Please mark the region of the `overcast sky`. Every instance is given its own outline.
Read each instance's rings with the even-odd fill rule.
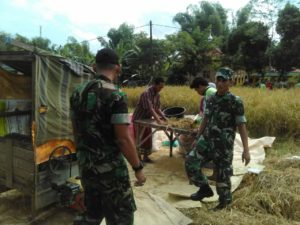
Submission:
[[[125,23],[138,27],[149,24],[150,19],[155,24],[178,27],[178,24],[171,23],[174,15],[179,12],[185,12],[188,5],[193,4],[198,4],[199,0],[121,0],[117,1],[109,0],[104,1],[100,0],[1,0],[0,11],[0,30],[9,33],[13,35],[17,33],[30,38],[40,36],[40,26],[42,29],[42,37],[49,38],[53,44],[65,44],[68,36],[73,36],[79,41],[88,40],[92,49],[101,48],[98,42],[95,38],[98,36],[106,36],[109,28],[118,28],[120,24]],[[247,4],[248,0],[221,0],[220,3],[226,9],[230,9],[235,11]],[[177,29],[157,26],[153,27],[153,35],[158,38],[162,38],[166,34],[174,33]],[[149,26],[141,28],[136,28],[136,32],[143,30],[149,32]]]

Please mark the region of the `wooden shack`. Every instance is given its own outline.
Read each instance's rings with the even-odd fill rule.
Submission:
[[[32,202],[31,206],[33,211],[44,207],[59,200],[59,193],[52,188],[54,183],[58,185],[64,183],[69,177],[78,175],[73,139],[73,135],[69,111],[69,98],[75,86],[93,77],[94,73],[90,67],[32,47],[20,45],[27,50],[23,51],[0,52],[0,80],[1,84],[0,91],[0,184],[10,188],[16,188],[31,196]]]

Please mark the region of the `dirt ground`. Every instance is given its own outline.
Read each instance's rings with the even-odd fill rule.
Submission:
[[[249,174],[245,176],[242,183],[234,193],[234,200],[231,208],[216,213],[209,210],[217,203],[203,203],[202,207],[187,209],[180,209],[185,215],[194,220],[193,225],[217,225],[230,224],[234,225],[238,224],[243,225],[256,225],[260,224],[265,225],[273,224],[284,225],[300,225],[300,160],[286,159],[286,156],[279,156],[270,155],[265,161],[266,169],[258,175]],[[77,212],[71,209],[53,206],[39,212],[38,219],[35,223],[30,216],[30,199],[17,190],[10,190],[0,187],[0,225],[21,225],[25,224],[46,225],[71,225],[73,219]],[[156,194],[163,194],[164,190],[159,188],[159,183],[163,184],[167,178],[174,179],[180,178],[184,179],[182,171],[175,171],[171,168],[183,168],[183,162],[175,158],[168,158],[168,151],[166,151],[163,156],[153,164],[148,164],[145,168],[145,172],[148,178],[148,184],[143,187],[146,190],[155,190]],[[158,169],[162,167],[169,168],[170,173],[160,173]],[[297,153],[300,156],[300,147]],[[155,152],[152,157],[155,159]],[[157,224],[160,225],[168,225],[166,224]]]

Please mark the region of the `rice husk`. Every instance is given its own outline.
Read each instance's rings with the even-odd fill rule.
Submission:
[[[208,204],[203,204],[203,208],[191,209],[180,209],[183,213],[194,220],[194,224],[209,225],[219,225],[230,224],[234,225],[238,224],[245,225],[255,225],[260,224],[264,225],[275,224],[279,225],[294,224],[300,224],[300,160],[288,160],[284,159],[278,160],[273,159],[262,173],[258,175],[250,174],[246,174],[238,190],[233,193],[233,202],[228,210],[223,210],[216,212],[211,211],[210,208],[212,208],[218,203]]]

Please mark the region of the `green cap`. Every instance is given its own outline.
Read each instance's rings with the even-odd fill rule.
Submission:
[[[227,67],[222,67],[221,69],[220,67],[216,73],[216,77],[222,77],[226,80],[228,80],[232,79],[232,78],[234,71]]]

